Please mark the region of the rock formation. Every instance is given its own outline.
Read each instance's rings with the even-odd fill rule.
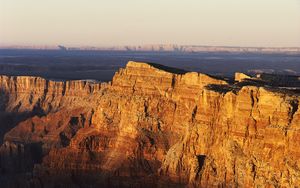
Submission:
[[[250,79],[251,77],[243,73],[236,72],[235,75],[235,81],[240,82],[246,79]]]
[[[0,149],[0,187],[7,187],[144,187],[266,187],[300,187],[300,116],[299,103],[300,97],[296,90],[266,86],[267,81],[256,78],[239,77],[239,82],[232,84],[222,79],[199,73],[180,70],[156,64],[129,62],[125,68],[119,70],[110,83],[94,83],[86,81],[73,81],[57,82],[35,77],[0,77],[0,129],[2,145]]]

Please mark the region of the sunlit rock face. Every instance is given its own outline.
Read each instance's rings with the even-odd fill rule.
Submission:
[[[100,187],[222,187],[293,187],[300,186],[300,124],[299,95],[295,90],[281,89],[268,86],[266,81],[238,74],[238,83],[231,84],[222,79],[199,73],[185,71],[149,63],[129,62],[125,68],[118,70],[111,83],[94,83],[86,81],[73,81],[57,82],[35,77],[0,77],[0,109],[1,131],[0,166],[1,175],[0,182],[1,187]]]
[[[240,82],[246,79],[250,79],[251,77],[243,73],[236,72],[235,75],[235,80],[236,82]]]

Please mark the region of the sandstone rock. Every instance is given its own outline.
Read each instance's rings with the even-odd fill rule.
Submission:
[[[243,73],[237,72],[235,74],[235,79],[233,79],[237,82],[240,82],[244,80],[245,79],[250,79],[251,77]]]
[[[168,186],[215,187],[300,187],[300,149],[300,125],[299,94],[288,92],[274,88],[243,84],[231,85],[224,80],[200,73],[188,72],[155,64],[130,62],[116,73],[111,83],[93,83],[82,81],[55,82],[33,77],[14,77],[0,76],[2,113],[29,113],[14,123],[4,137],[4,143],[0,149],[0,167],[5,173],[17,171],[19,173],[32,172],[32,176],[24,180],[29,185],[52,187],[60,186],[119,187],[164,187]],[[236,78],[242,83],[246,76],[239,73]]]

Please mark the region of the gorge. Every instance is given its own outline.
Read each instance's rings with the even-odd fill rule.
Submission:
[[[51,81],[39,77],[21,76],[0,76],[0,187],[142,187],[300,187],[300,97],[299,86],[300,78],[296,76],[282,77],[263,74],[253,77],[236,72],[235,81],[194,72],[189,72],[156,64],[129,61],[125,67],[116,72],[111,82],[100,83],[86,80],[68,81]]]

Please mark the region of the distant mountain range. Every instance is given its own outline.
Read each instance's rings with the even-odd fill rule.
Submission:
[[[220,52],[243,53],[283,53],[296,54],[300,54],[300,47],[249,47],[227,46],[214,46],[192,45],[187,45],[165,44],[156,44],[152,45],[136,45],[122,46],[100,47],[87,46],[75,47],[69,47],[61,45],[55,46],[16,46],[18,45],[12,46],[0,46],[0,49],[42,49],[47,50],[54,49],[67,51],[65,50],[95,50],[104,51],[108,50],[113,51],[146,51],[169,52]]]

